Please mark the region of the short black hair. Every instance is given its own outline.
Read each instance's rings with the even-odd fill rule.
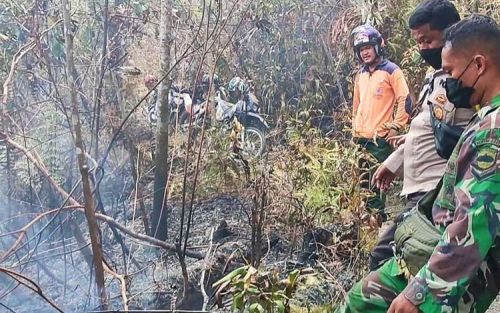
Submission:
[[[419,4],[412,13],[409,19],[409,25],[410,29],[415,29],[429,23],[431,29],[436,30],[443,30],[457,22],[460,21],[460,16],[455,6],[449,0],[426,0]]]
[[[500,28],[495,20],[485,15],[474,14],[469,17],[453,25],[447,29],[444,34],[444,39],[446,44],[451,44],[452,50],[467,53],[471,53],[484,52],[490,56],[497,67],[500,67]]]

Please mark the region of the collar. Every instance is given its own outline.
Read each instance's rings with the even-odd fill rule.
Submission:
[[[373,72],[377,71],[378,70],[382,67],[388,64],[389,61],[386,59],[382,59],[382,60],[375,68]],[[369,66],[367,65],[363,65],[362,70],[362,72],[370,72]]]
[[[496,96],[491,100],[490,107],[495,108],[499,107],[500,105],[500,94]]]
[[[450,76],[449,74],[442,69],[433,69],[432,74],[433,77],[446,76]]]
[[[489,104],[481,108],[474,116],[479,116],[480,119],[483,119],[485,116],[499,107],[500,107],[500,94],[496,96],[489,102]]]

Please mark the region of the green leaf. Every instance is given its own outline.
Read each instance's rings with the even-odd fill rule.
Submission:
[[[249,306],[249,312],[252,313],[264,313],[265,311],[264,307],[259,303],[254,303]]]
[[[244,295],[241,291],[241,293],[236,293],[233,298],[233,310],[242,310],[244,307]]]
[[[289,284],[293,286],[296,285],[297,282],[300,274],[300,270],[295,270],[291,272],[288,277],[289,283]]]
[[[244,266],[234,270],[227,275],[223,277],[223,278],[216,282],[212,285],[214,287],[219,285],[223,283],[224,282],[232,280],[235,277],[241,274],[242,274],[247,270],[248,266]]]
[[[251,284],[249,288],[246,291],[250,294],[255,295],[259,295],[260,293],[260,291],[255,285]]]
[[[94,29],[90,27],[85,27],[82,33],[82,42],[85,46],[90,47],[92,47],[92,45],[95,39],[95,34]]]
[[[249,266],[246,274],[243,279],[245,281],[246,281],[259,271],[253,267],[251,266]]]
[[[55,40],[52,44],[51,54],[56,58],[58,59],[62,59],[65,53],[63,43],[59,42],[60,41]]]
[[[285,313],[285,306],[283,301],[281,300],[276,300],[274,301],[277,307],[278,311],[278,313]]]

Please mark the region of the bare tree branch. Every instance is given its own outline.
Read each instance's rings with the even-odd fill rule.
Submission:
[[[214,228],[212,228],[210,232],[209,242],[209,246],[205,256],[202,274],[200,280],[200,288],[203,295],[203,304],[202,311],[205,311],[207,307],[209,301],[209,297],[206,291],[205,286],[205,277],[206,273],[209,268],[209,263],[212,251]]]
[[[176,246],[143,234],[137,233],[119,223],[112,218],[104,214],[96,213],[96,218],[101,221],[105,222],[115,227],[127,235],[139,240],[172,252],[177,252]],[[17,245],[19,245],[28,229],[36,223],[45,217],[52,214],[56,214],[60,211],[77,211],[85,214],[84,206],[80,205],[74,205],[51,210],[39,214],[19,230],[11,232],[7,235],[14,235],[20,233],[19,237],[9,250],[0,257],[0,262],[1,262],[14,251]],[[187,250],[185,255],[197,259],[203,259],[206,254],[190,250]]]
[[[24,147],[15,141],[10,138],[7,134],[0,132],[0,139],[3,139],[5,144],[19,151],[25,155],[27,159],[31,161],[34,166],[36,167],[43,177],[45,177],[52,186],[63,198],[68,199],[67,201],[70,205],[77,206],[81,206],[79,202],[77,201],[56,182],[50,173],[47,168],[38,154],[35,150],[28,151],[28,149]],[[85,246],[86,244],[85,240],[83,240],[84,236],[78,226],[74,222],[70,224],[74,235],[78,242],[80,246]],[[90,249],[88,247],[81,250],[85,260],[90,268],[92,268],[92,257]],[[4,259],[7,254],[6,252],[4,256],[0,257],[0,262]],[[6,114],[7,117],[10,118],[10,114]]]
[[[124,312],[128,312],[128,302],[126,284],[126,276],[117,273],[111,269],[105,264],[104,265],[104,270],[114,277],[118,280],[119,280],[121,287],[121,294],[123,301]]]
[[[5,104],[7,103],[9,94],[9,85],[11,84],[14,77],[15,71],[21,59],[29,52],[36,47],[38,40],[45,34],[51,30],[60,23],[63,21],[59,20],[52,25],[50,27],[39,34],[34,39],[23,46],[17,51],[12,60],[9,73],[3,85],[3,96],[2,103]]]
[[[14,271],[8,269],[4,267],[0,267],[0,272],[2,272],[10,277],[22,285],[26,287],[32,291],[36,293],[41,297],[50,305],[59,312],[63,312],[55,303],[46,296],[44,294],[42,290],[34,281],[23,275]]]

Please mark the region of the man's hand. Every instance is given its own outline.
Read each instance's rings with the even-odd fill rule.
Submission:
[[[417,313],[419,312],[418,308],[414,305],[408,300],[407,300],[403,294],[401,294],[395,298],[392,303],[388,311],[388,313]]]
[[[401,145],[405,143],[406,135],[398,135],[400,136],[387,137],[387,140],[390,145],[395,149],[396,149]]]
[[[388,133],[385,137],[386,139],[390,139],[389,138],[397,136],[399,132],[398,131],[394,129],[390,129]]]
[[[382,164],[381,164],[373,176],[372,181],[371,183],[379,189],[383,191],[385,191],[389,189],[392,182],[396,176],[396,174],[390,171],[387,167]]]
[[[386,132],[386,133],[387,134],[382,137],[387,140],[389,138],[397,136],[399,132],[398,130],[398,126],[393,123],[387,122],[388,123],[384,123],[380,126],[378,128],[376,132],[377,135]]]

